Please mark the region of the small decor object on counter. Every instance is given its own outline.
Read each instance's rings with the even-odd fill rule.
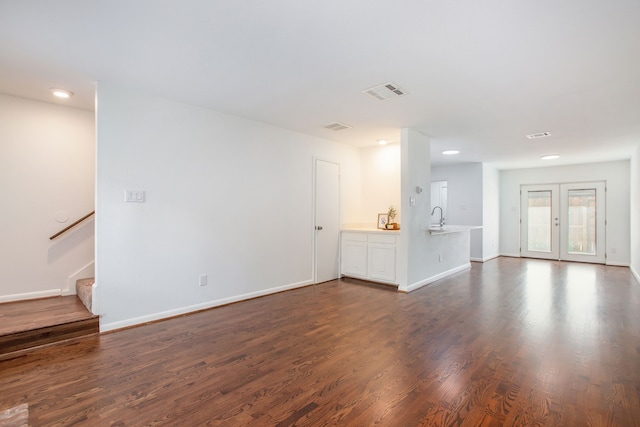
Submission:
[[[378,213],[378,221],[377,228],[380,229],[386,229],[388,222],[389,221],[388,214],[384,213],[380,213],[379,215]]]
[[[390,205],[387,213],[388,219],[386,227],[386,229],[394,230],[398,230],[400,228],[398,224],[395,221],[395,217],[397,216],[397,212],[393,205]]]

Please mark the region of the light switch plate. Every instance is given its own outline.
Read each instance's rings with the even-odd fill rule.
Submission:
[[[125,190],[125,202],[142,203],[146,202],[145,201],[145,194],[144,190]]]

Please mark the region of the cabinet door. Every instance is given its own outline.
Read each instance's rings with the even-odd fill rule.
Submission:
[[[355,277],[360,277],[365,278],[367,275],[367,244],[363,242],[343,241],[342,252],[342,263],[341,267],[343,275]]]
[[[396,263],[395,245],[379,244],[370,243],[368,249],[368,275],[370,279],[385,281],[394,283],[396,279],[395,275]]]

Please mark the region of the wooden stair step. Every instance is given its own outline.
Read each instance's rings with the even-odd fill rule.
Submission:
[[[18,357],[36,349],[98,334],[99,330],[99,318],[88,311],[76,296],[65,296],[0,304],[0,360]]]

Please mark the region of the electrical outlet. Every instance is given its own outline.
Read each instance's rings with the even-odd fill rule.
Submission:
[[[208,279],[207,274],[203,274],[199,276],[199,285],[202,286],[207,286],[208,284]]]
[[[439,254],[439,258],[438,256],[439,262],[442,262],[442,254]]]

